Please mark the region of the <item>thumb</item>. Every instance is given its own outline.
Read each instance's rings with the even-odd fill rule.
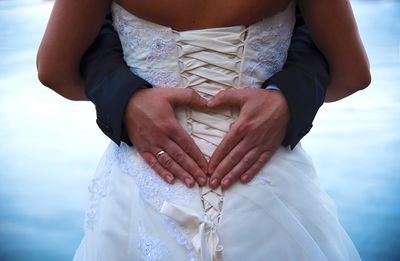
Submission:
[[[198,94],[195,90],[188,88],[181,88],[183,89],[179,89],[179,92],[175,92],[175,94],[171,96],[170,97],[170,101],[174,107],[181,105],[186,105],[196,109],[203,109],[207,107],[207,100]]]
[[[244,98],[239,90],[229,89],[228,90],[224,90],[219,92],[214,98],[209,101],[208,102],[208,107],[214,109],[218,109],[218,108],[230,106],[235,107],[239,107],[243,104]]]

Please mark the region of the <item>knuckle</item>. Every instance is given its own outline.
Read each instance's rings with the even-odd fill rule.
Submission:
[[[225,99],[227,95],[227,91],[225,90],[226,91],[221,91],[218,93],[216,98],[220,100],[218,101],[224,100]]]
[[[225,90],[224,93],[226,95],[231,95],[235,93],[235,90],[232,88]]]
[[[185,154],[183,152],[179,151],[175,153],[174,153],[173,157],[177,163],[183,163],[185,159]]]
[[[195,145],[191,142],[186,142],[183,144],[183,148],[185,152],[190,153],[195,153],[196,149]]]
[[[189,88],[188,87],[189,93],[189,98],[192,100],[197,100],[199,97],[198,93],[194,90]]]
[[[191,88],[186,88],[183,90],[187,93],[185,94],[191,95],[197,92],[193,89]]]
[[[255,165],[258,166],[263,165],[267,162],[267,158],[261,157],[259,157],[256,161]]]
[[[164,162],[164,166],[168,169],[171,169],[173,165],[173,162],[171,158],[167,158]]]
[[[174,124],[170,121],[164,120],[166,121],[161,121],[156,125],[162,132],[167,133],[173,133],[175,132],[175,128]]]
[[[235,145],[234,140],[232,136],[229,136],[222,140],[221,144],[217,147],[222,155],[228,155],[232,150]]]
[[[160,164],[164,165],[166,159],[165,158],[164,154],[160,156],[159,155],[158,159],[157,159]]]
[[[170,169],[172,166],[173,162],[171,158],[164,154],[159,157],[159,161],[165,168]]]
[[[227,145],[231,143],[229,142],[228,142],[224,144],[220,149],[221,154],[224,155],[230,154],[229,153],[231,150],[231,146]]]
[[[226,98],[228,94],[228,92],[227,94],[228,90],[223,90],[219,92],[218,92],[216,96],[215,95],[214,99],[219,102],[223,102]]]
[[[262,166],[264,166],[267,162],[269,159],[269,157],[267,156],[260,156],[256,161],[254,164],[254,168],[257,169],[257,170],[262,168]],[[266,153],[265,155],[267,155]]]
[[[272,150],[269,150],[265,151],[260,155],[259,160],[264,163],[268,161],[271,156],[272,156],[274,152]]]
[[[237,126],[237,132],[240,134],[244,134],[248,133],[251,129],[252,127],[250,123],[245,122],[241,123],[241,124]]]
[[[188,153],[189,152],[193,151],[193,148],[191,143],[185,139],[180,139],[179,141],[178,139],[179,145],[182,149],[184,151]]]
[[[245,157],[244,159],[243,157],[242,163],[245,168],[249,168],[253,163],[253,160],[249,157]]]
[[[227,135],[230,135],[227,137],[231,138],[229,137],[237,137],[239,134],[238,127],[239,123],[237,121],[232,124],[231,125],[231,129],[229,131]]]
[[[240,159],[237,155],[233,154],[234,155],[230,155],[227,159],[228,159],[228,163],[233,164],[231,165],[236,165],[240,160]]]

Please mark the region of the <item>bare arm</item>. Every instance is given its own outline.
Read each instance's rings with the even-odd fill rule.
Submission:
[[[304,17],[308,25],[314,40],[329,62],[331,74],[331,83],[328,89],[325,101],[329,102],[341,99],[359,90],[363,89],[369,85],[371,80],[368,58],[359,35],[359,34],[351,6],[348,0],[299,0],[299,4]]]
[[[84,90],[84,82],[81,77],[79,68],[81,59],[83,55],[98,34],[110,2],[109,0],[56,0],[54,5],[53,10],[37,55],[37,64],[39,80],[44,84],[66,98],[74,100],[87,100]]]

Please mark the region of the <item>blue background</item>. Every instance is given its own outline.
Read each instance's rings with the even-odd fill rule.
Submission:
[[[94,106],[90,103],[67,101],[41,85],[36,78],[35,57],[53,2],[36,0],[0,0],[0,23],[2,27],[0,35],[0,260],[71,260],[75,250],[81,240],[87,187],[102,153],[109,141],[96,126]],[[370,58],[373,80],[369,88],[339,102],[325,105],[319,112],[312,131],[303,141],[303,146],[313,158],[323,185],[337,203],[340,219],[359,250],[364,260],[400,260],[400,194],[400,1],[352,1],[353,7],[366,48]]]

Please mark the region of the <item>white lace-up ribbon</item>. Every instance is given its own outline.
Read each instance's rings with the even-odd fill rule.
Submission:
[[[245,42],[246,26],[232,26],[232,27],[185,31],[181,32],[173,31],[178,50],[178,59],[181,81],[180,87],[192,89],[207,99],[211,99],[219,92],[227,89],[240,87],[240,73]],[[238,110],[229,108],[212,112],[204,112],[193,110],[189,108],[186,111],[186,124],[188,131],[202,151],[206,156],[210,157],[213,152],[236,119],[238,114]]]
[[[240,82],[239,78],[242,62],[246,29],[244,26],[234,26],[232,27],[178,32],[174,31],[175,39],[178,50],[178,60],[181,79],[181,87],[193,89],[208,100],[214,97],[219,91],[231,88],[239,88]],[[200,214],[191,209],[165,201],[160,212],[173,219],[188,233],[199,258],[203,261],[221,261],[223,248],[219,240],[217,229],[221,216],[223,201],[223,193],[221,188],[213,190],[206,186],[200,189],[202,206],[204,212]],[[220,110],[215,112],[202,112],[188,108],[184,110],[186,117],[186,125],[188,131],[205,156],[210,157],[237,117],[238,111],[233,109]]]

